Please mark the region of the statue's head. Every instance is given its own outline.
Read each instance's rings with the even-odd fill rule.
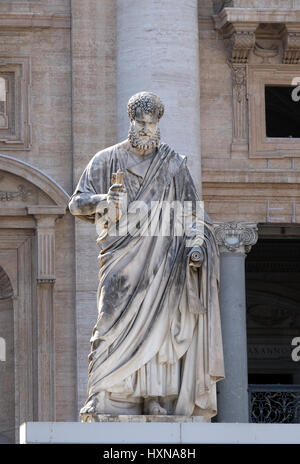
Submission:
[[[130,126],[128,138],[132,146],[142,151],[157,147],[160,142],[160,133],[158,125],[160,119],[163,115],[164,111],[164,106],[159,97],[153,93],[147,92],[141,92],[134,95],[129,99],[127,107],[128,115],[130,119]]]

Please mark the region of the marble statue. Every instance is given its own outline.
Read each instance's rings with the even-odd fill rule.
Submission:
[[[217,413],[216,394],[216,382],[224,377],[223,355],[218,296],[219,274],[219,257],[212,224],[206,213],[200,221],[197,206],[200,201],[187,166],[186,157],[178,154],[165,143],[160,142],[159,121],[165,111],[159,96],[149,92],[141,92],[130,98],[127,109],[130,121],[128,139],[97,153],[91,160],[84,171],[69,204],[70,212],[80,219],[96,225],[99,236],[97,242],[100,248],[99,260],[100,268],[97,299],[98,307],[98,318],[92,334],[89,361],[88,397],[81,411],[82,421],[94,421],[101,414],[126,415],[161,415],[202,416],[207,421]],[[181,213],[170,213],[168,217],[168,233],[161,233],[161,225],[166,216],[162,205],[188,205],[191,219],[185,224],[186,209],[182,208]],[[182,225],[181,233],[177,233],[180,220]]]

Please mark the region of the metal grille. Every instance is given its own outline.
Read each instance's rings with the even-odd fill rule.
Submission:
[[[252,385],[254,384],[248,386],[249,396],[249,414],[250,422],[259,423],[300,423],[300,385]]]

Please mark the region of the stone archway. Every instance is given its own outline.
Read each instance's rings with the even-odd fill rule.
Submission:
[[[69,196],[56,182],[40,170],[29,164],[14,158],[0,154],[0,265],[9,279],[13,293],[11,300],[13,307],[14,365],[15,415],[15,428],[17,429],[22,422],[35,420],[44,421],[55,421],[55,350],[53,308],[53,290],[56,278],[55,263],[55,224],[57,219],[65,214]]]

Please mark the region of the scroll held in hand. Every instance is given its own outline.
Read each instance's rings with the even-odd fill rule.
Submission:
[[[198,267],[202,264],[203,260],[204,257],[203,252],[200,247],[193,247],[190,253],[190,265]]]

